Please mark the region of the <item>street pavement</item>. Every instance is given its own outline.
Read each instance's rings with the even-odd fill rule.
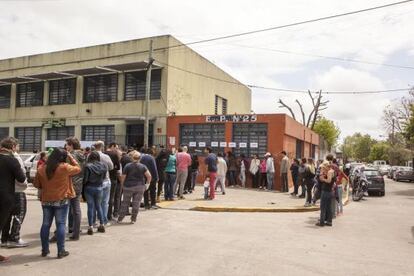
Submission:
[[[398,183],[386,180],[386,197],[369,197],[360,202],[351,202],[345,209],[345,214],[334,221],[333,227],[318,228],[314,226],[319,212],[301,213],[220,213],[170,209],[142,211],[135,225],[125,224],[108,227],[105,234],[96,233],[92,236],[82,235],[80,242],[66,242],[66,249],[71,252],[69,257],[60,260],[56,259],[56,246],[51,244],[51,255],[45,259],[40,257],[39,231],[41,223],[41,210],[39,202],[33,197],[29,201],[27,218],[23,226],[23,238],[31,243],[30,247],[22,249],[0,249],[0,253],[12,256],[12,261],[6,264],[0,265],[0,276],[37,275],[414,275],[414,223],[413,219],[414,207],[414,183]],[[83,203],[84,217],[86,217],[85,207]]]

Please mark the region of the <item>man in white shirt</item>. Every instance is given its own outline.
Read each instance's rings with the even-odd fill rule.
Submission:
[[[225,194],[225,183],[227,171],[227,164],[223,157],[223,153],[218,153],[217,170],[217,176],[215,186],[217,190],[217,184],[220,183],[221,191],[224,196]]]
[[[266,158],[266,164],[267,182],[267,190],[269,190],[269,191],[273,189],[274,179],[275,170],[274,165],[274,160],[271,153],[267,152],[265,156]]]

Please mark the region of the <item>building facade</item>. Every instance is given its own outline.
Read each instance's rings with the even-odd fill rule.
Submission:
[[[153,41],[153,60],[149,109],[150,125],[150,144],[166,144],[167,119],[169,115],[230,114],[237,113],[248,113],[251,109],[251,93],[250,89],[170,35],[160,36],[41,54],[0,60],[0,138],[9,135],[17,137],[20,141],[22,151],[28,151],[44,149],[46,141],[56,141],[74,135],[85,141],[103,140],[107,142],[115,141],[121,144],[139,147],[143,145],[143,129],[146,74],[149,62],[149,44]]]
[[[226,152],[231,151],[238,156],[242,154],[249,158],[256,153],[261,160],[267,152],[271,153],[275,159],[275,189],[280,190],[281,185],[280,176],[280,168],[281,152],[286,151],[290,159],[306,157],[316,160],[319,158],[319,135],[304,126],[285,114],[237,114],[233,115],[216,115],[194,116],[172,116],[167,118],[167,143],[170,148],[185,144],[189,146],[191,152],[201,152],[206,146],[210,147],[216,152]],[[200,169],[201,173],[199,181],[204,177],[204,169]],[[251,185],[251,180],[248,176],[248,186]],[[290,185],[292,185],[291,177],[289,173]]]

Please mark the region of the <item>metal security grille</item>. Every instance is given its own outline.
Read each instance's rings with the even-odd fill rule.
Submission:
[[[300,159],[301,158],[305,156],[302,156],[303,150],[303,146],[304,144],[302,140],[296,139],[296,158]]]
[[[233,151],[236,155],[245,154],[248,158],[254,154],[258,154],[259,157],[264,155],[267,151],[268,135],[268,125],[265,123],[243,124],[233,124],[233,141],[238,145]],[[246,147],[240,147],[240,143],[245,143]],[[258,147],[251,147],[252,143],[256,143]]]
[[[8,108],[10,107],[11,91],[11,85],[2,85],[4,86],[0,86],[0,108]]]
[[[315,159],[316,157],[316,145],[312,145],[311,150],[311,158]]]
[[[20,148],[21,151],[31,152],[35,150],[41,150],[41,136],[42,128],[40,127],[19,127],[15,128],[15,137],[19,140]]]
[[[180,124],[180,145],[188,145],[191,149],[202,150],[207,146],[212,147],[213,151],[221,151],[224,149],[220,146],[220,142],[225,142],[225,124]],[[218,142],[218,147],[212,145],[211,142]],[[196,147],[190,146],[191,142],[196,142]],[[205,144],[205,146],[200,146],[200,142]]]
[[[118,78],[118,74],[110,74],[106,75],[101,75],[85,77],[84,80],[84,89],[83,102],[87,103],[98,102],[112,102],[117,101]]]
[[[126,132],[126,145],[134,148],[139,149],[144,145],[144,124],[135,124],[131,125],[127,125]],[[149,137],[148,141],[150,147],[154,144],[153,128],[153,124],[149,124]]]
[[[115,130],[114,125],[97,125],[93,126],[82,126],[82,140],[85,141],[94,141],[101,140],[105,142],[105,144],[107,144],[115,141]]]
[[[216,94],[215,96],[215,102],[214,111],[215,109],[214,114],[217,115],[218,115],[218,104],[219,98]]]
[[[137,100],[145,100],[146,84],[146,71],[137,71],[135,72],[131,72],[125,73],[125,87],[124,98],[126,101]],[[150,98],[151,100],[156,99],[161,99],[161,70],[152,70],[151,77],[151,83]]]
[[[9,128],[7,127],[4,127],[0,128],[0,140],[9,136]]]
[[[59,127],[51,128],[47,130],[47,140],[57,140],[61,141],[64,140],[69,137],[74,136],[74,131],[75,133],[74,126],[66,126],[64,127]]]
[[[222,102],[222,114],[225,115],[227,114],[227,103],[228,103],[227,99],[224,99],[223,97]]]
[[[42,106],[43,104],[44,83],[42,82],[34,82],[32,83],[25,83],[19,84],[17,85],[16,100],[16,106],[19,107]]]
[[[77,79],[73,78],[71,79],[53,80],[49,82],[49,105],[72,104],[76,103],[75,102],[76,92],[76,80]]]

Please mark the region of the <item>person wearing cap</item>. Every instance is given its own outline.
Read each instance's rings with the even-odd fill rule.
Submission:
[[[269,191],[273,189],[274,179],[275,170],[274,165],[274,160],[271,153],[269,153],[269,152],[265,154],[266,161],[266,165],[267,183],[267,190],[269,190]]]
[[[288,180],[289,160],[289,159],[287,156],[287,155],[286,151],[282,151],[281,153],[283,157],[282,158],[280,167],[281,181],[281,191],[283,192],[287,192],[289,191]]]

